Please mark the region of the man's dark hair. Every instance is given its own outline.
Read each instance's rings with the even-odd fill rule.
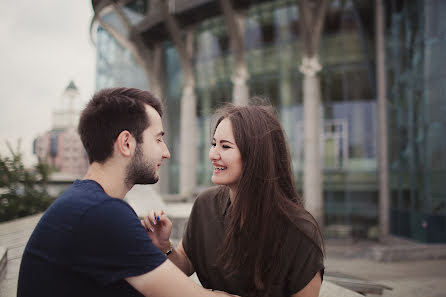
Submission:
[[[150,123],[146,110],[146,104],[152,106],[162,117],[163,111],[163,107],[161,101],[155,97],[150,92],[132,88],[111,88],[101,90],[95,93],[82,112],[77,129],[88,156],[90,164],[94,162],[102,163],[110,157],[113,151],[113,145],[116,139],[122,131],[127,130],[135,137],[137,144],[142,143],[142,132],[149,127]]]

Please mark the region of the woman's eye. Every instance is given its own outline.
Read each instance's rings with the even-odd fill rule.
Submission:
[[[216,143],[212,143],[211,146],[215,147],[216,145]]]
[[[221,146],[225,149],[231,148],[231,147],[227,145],[226,145]]]

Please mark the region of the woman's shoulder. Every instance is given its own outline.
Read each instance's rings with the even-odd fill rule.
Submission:
[[[313,217],[309,212],[305,210],[304,211],[300,210],[298,215],[293,222],[289,222],[290,226],[287,228],[288,232],[287,237],[294,245],[300,245],[303,249],[310,248],[316,248],[322,251],[323,247],[323,241],[320,229],[316,221]]]
[[[210,197],[215,197],[219,192],[223,190],[222,188],[224,188],[221,186],[211,186],[199,192],[197,199],[207,199]]]
[[[195,205],[198,205],[202,207],[213,205],[219,206],[223,201],[228,199],[229,195],[228,191],[227,191],[226,187],[218,186],[214,186],[207,188],[199,193],[195,201]]]
[[[207,188],[199,193],[196,199],[196,201],[200,201],[200,202],[212,200],[213,202],[215,199],[219,200],[223,199],[229,195],[227,190],[226,187],[220,186],[214,186]]]

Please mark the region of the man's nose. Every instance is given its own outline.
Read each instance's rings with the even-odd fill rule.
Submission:
[[[166,144],[165,143],[163,152],[162,157],[165,159],[170,159],[170,153],[168,148]]]

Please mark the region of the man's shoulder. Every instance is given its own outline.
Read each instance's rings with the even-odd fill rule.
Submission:
[[[75,195],[80,195],[85,196],[92,195],[106,198],[107,197],[111,197],[106,194],[101,185],[100,185],[96,182],[92,180],[77,180],[63,193],[62,193],[60,197],[70,196]]]
[[[56,203],[65,204],[74,204],[81,205],[83,204],[90,205],[112,198],[105,193],[100,185],[91,181],[82,181],[76,180],[73,184],[64,191],[55,201]]]
[[[65,224],[73,227],[77,226],[80,221],[88,219],[91,220],[101,217],[110,213],[119,214],[124,214],[133,215],[133,210],[126,202],[121,199],[108,196],[99,185],[92,183],[79,183],[76,181],[73,185],[68,188],[61,196],[59,196],[47,210],[42,218],[43,221],[50,224],[56,224],[61,221]]]

